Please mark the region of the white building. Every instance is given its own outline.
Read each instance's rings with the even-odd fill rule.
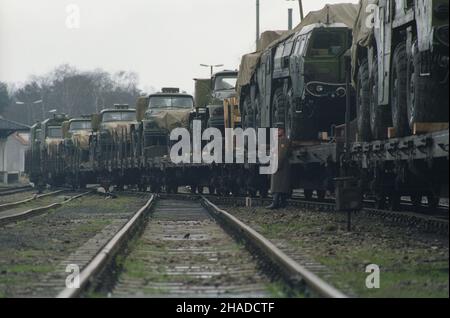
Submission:
[[[25,171],[25,153],[29,146],[29,127],[15,122],[4,119],[0,116],[0,182],[5,184],[19,181],[19,176]]]

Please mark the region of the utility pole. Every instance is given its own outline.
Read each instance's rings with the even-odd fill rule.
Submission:
[[[212,79],[214,72],[214,68],[221,67],[225,66],[223,64],[213,65],[204,64],[200,64],[200,66],[205,67],[206,67],[210,68],[211,76]]]
[[[302,0],[298,0],[299,4],[300,14],[300,16],[301,22],[304,18],[304,14]]]
[[[258,50],[258,44],[260,36],[260,0],[256,0],[256,46]]]
[[[304,19],[304,15],[303,6],[302,0],[298,0],[299,5],[300,17],[300,22]],[[288,1],[296,1],[294,0],[285,0]]]
[[[293,26],[293,10],[294,9],[290,8],[288,10],[288,30],[292,30]]]

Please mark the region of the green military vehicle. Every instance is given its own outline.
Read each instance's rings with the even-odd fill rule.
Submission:
[[[92,117],[94,116],[88,115],[71,119],[63,124],[63,129],[65,150],[66,174],[66,180],[74,187],[79,187],[84,188],[89,181],[95,184],[95,180],[92,175],[92,164],[90,158],[90,140],[93,132]]]
[[[214,74],[211,80],[211,97],[209,102],[207,106],[206,105],[208,116],[207,123],[207,127],[212,127],[220,129],[223,133],[225,127],[224,116],[224,100],[231,98],[236,96],[236,84],[238,75],[238,71],[233,71],[225,70]]]
[[[68,120],[67,115],[59,114],[40,123],[37,123],[31,127],[31,133],[30,138],[31,146],[27,155],[28,167],[28,173],[31,181],[40,188],[46,184],[55,185],[60,185],[64,183],[64,168],[62,156],[64,139],[63,138],[63,123]]]
[[[388,127],[394,128],[390,136],[402,137],[417,133],[416,124],[424,123],[449,122],[448,97],[449,37],[449,0],[364,0],[360,2],[358,18],[355,26],[352,52],[353,76],[357,93],[358,128],[359,140],[364,141],[386,139]]]
[[[140,164],[145,168],[145,173],[140,173],[140,188],[143,189],[150,185],[152,192],[159,192],[164,185],[166,192],[177,192],[179,185],[186,184],[188,176],[181,174],[182,170],[172,167],[165,166],[160,160],[165,160],[169,163],[170,146],[175,142],[170,140],[170,135],[172,130],[176,128],[181,128],[190,129],[192,121],[196,114],[193,96],[185,93],[180,93],[179,88],[163,88],[161,92],[145,97],[139,99],[138,104],[138,112],[139,128],[136,129],[138,136],[137,140],[140,140],[140,144],[136,147],[142,158],[149,160]]]
[[[178,127],[189,128],[191,115],[195,110],[194,105],[194,99],[192,95],[181,93],[178,88],[163,88],[160,93],[153,94],[146,98],[144,105],[146,109],[141,122],[143,149],[147,155],[154,157],[155,156],[167,155],[170,144],[169,138],[172,130]]]
[[[336,5],[327,5],[324,9],[308,14],[298,27],[290,32],[283,34],[262,51],[244,56],[241,66],[238,83],[240,109],[243,127],[260,127],[265,128],[274,127],[276,123],[283,123],[286,128],[288,139],[295,141],[305,141],[318,140],[322,132],[331,133],[331,127],[345,122],[345,115],[346,95],[351,93],[346,91],[345,74],[345,65],[346,53],[350,49],[352,41],[351,31],[357,11],[357,6],[350,4],[340,4]]]
[[[136,110],[129,108],[129,105],[123,104],[116,104],[113,109],[105,109],[100,112],[99,120],[98,133],[99,142],[102,147],[107,146],[113,144],[114,140],[122,139],[129,135],[132,126],[137,123],[136,118]]]

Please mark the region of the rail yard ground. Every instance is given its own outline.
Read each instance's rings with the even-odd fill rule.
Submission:
[[[290,207],[274,212],[261,207],[254,208],[222,206],[235,216],[248,224],[292,255],[301,255],[301,263],[315,267],[319,264],[325,266],[326,270],[319,268],[329,282],[350,295],[357,297],[449,297],[449,240],[448,236],[425,232],[411,227],[401,226],[375,218],[362,215],[354,215],[352,221],[352,231],[348,233],[346,214],[340,213],[328,213]],[[365,271],[368,264],[377,264],[380,268],[380,289],[367,289],[365,282],[368,275]]]
[[[65,287],[66,270],[64,262],[80,264],[89,260],[96,254],[97,250],[86,250],[80,255],[76,253],[91,239],[95,238],[96,242],[101,245],[113,235],[144,202],[147,195],[119,197],[113,200],[97,195],[91,195],[79,200],[75,200],[60,208],[49,211],[45,214],[12,224],[3,225],[0,232],[0,297],[55,297],[59,291]]]

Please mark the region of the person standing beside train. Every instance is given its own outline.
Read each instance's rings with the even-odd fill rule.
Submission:
[[[266,208],[273,210],[286,207],[288,198],[291,193],[291,169],[289,161],[290,149],[290,143],[286,135],[284,123],[276,123],[274,127],[278,129],[278,151],[276,155],[278,160],[278,169],[276,173],[271,176],[271,192],[273,197],[273,201],[271,205]]]

